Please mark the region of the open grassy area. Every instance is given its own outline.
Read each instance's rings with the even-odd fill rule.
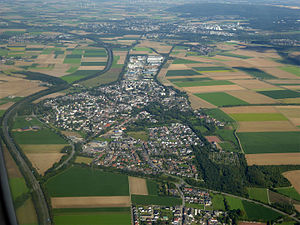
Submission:
[[[93,160],[93,158],[87,157],[77,156],[75,162],[75,163],[79,163],[90,164]]]
[[[195,94],[196,96],[201,98],[208,102],[217,106],[226,106],[245,105],[249,105],[249,103],[235,97],[224,92],[214,92],[212,93],[203,93]]]
[[[259,69],[255,68],[238,67],[236,67],[234,68],[242,71],[250,75],[260,79],[276,79],[278,78],[265,72]]]
[[[118,211],[106,209],[109,211],[102,212],[104,211],[96,212],[88,212],[84,209],[83,208],[81,213],[80,209],[73,212],[58,212],[54,213],[54,221],[55,225],[85,225],[89,224],[94,225],[130,225],[131,223],[131,214],[129,209],[126,211]]]
[[[212,196],[212,205],[214,210],[221,210],[225,211],[224,199],[223,195],[217,194],[211,194]]]
[[[192,64],[201,63],[201,62],[190,60],[177,58],[177,59],[174,60],[172,64]]]
[[[67,64],[80,64],[82,56],[83,55],[77,54],[73,54],[69,55],[66,55],[65,60],[64,58],[64,63]]]
[[[29,199],[25,201],[25,203],[16,210],[16,212],[18,223],[20,225],[38,225],[38,221],[35,208],[33,202],[31,198],[29,198]]]
[[[231,117],[238,121],[283,121],[288,120],[286,117],[279,113],[238,113],[234,114],[230,114]]]
[[[300,201],[300,194],[296,191],[294,187],[285,187],[283,188],[278,188],[276,189],[278,192],[279,193],[289,197],[296,200]]]
[[[186,203],[185,206],[191,208],[200,209],[204,210],[204,205],[198,204],[192,204]]]
[[[107,172],[103,172],[96,169],[74,166],[51,178],[50,178],[46,184],[47,189],[51,197],[62,197],[85,196],[125,196],[129,195],[129,190],[128,177],[124,175],[116,174]]]
[[[14,177],[16,178],[10,178],[9,181],[10,186],[12,194],[14,200],[21,195],[29,191],[25,182],[24,178]]]
[[[105,66],[106,64],[106,62],[81,62],[81,66]]]
[[[4,115],[5,111],[6,110],[0,110],[0,117],[2,117]]]
[[[280,67],[281,70],[294,74],[298,76],[300,76],[300,67],[296,66],[283,66],[285,67]]]
[[[43,129],[36,131],[31,131],[13,132],[13,134],[14,138],[18,144],[67,144],[67,142],[60,136],[49,129],[47,128],[43,128]]]
[[[167,76],[190,76],[197,75],[201,75],[201,74],[193,70],[169,70],[166,75]]]
[[[265,188],[248,188],[248,193],[250,198],[267,204],[269,203],[268,196],[268,192],[267,194],[268,190]]]
[[[234,135],[234,130],[222,129],[217,129],[215,133],[220,137],[222,141],[226,141],[224,143],[220,143],[221,147],[223,147],[225,150],[235,152],[240,151],[240,148],[236,138]]]
[[[85,77],[93,75],[99,72],[98,70],[78,70],[73,73],[62,77],[60,78],[62,79],[68,82],[68,83],[72,83],[73,82],[81,79]]]
[[[278,99],[293,98],[300,98],[300,93],[295,91],[289,90],[272,90],[270,91],[258,91],[258,93],[265,95],[274,99]]]
[[[145,131],[137,131],[133,132],[127,132],[127,134],[137,140],[139,139],[145,141],[147,141],[149,138],[148,133]]]
[[[192,68],[200,72],[215,72],[220,71],[218,72],[225,71],[232,71],[232,69],[225,67],[217,66],[214,66],[210,67],[194,67]]]
[[[224,85],[232,85],[233,83],[229,81],[223,80],[212,80],[208,81],[195,81],[179,82],[173,82],[176,86],[181,87],[185,87],[202,86],[207,86]]]
[[[243,203],[241,199],[229,196],[226,196],[225,198],[230,210],[239,209],[243,211],[245,211],[244,208]]]
[[[182,204],[182,200],[179,198],[173,197],[157,196],[153,196],[137,195],[133,195],[131,196],[132,202],[133,204],[140,205],[156,205],[171,206],[180,205]]]
[[[240,139],[244,150],[246,154],[267,153],[282,153],[295,152],[299,152],[300,140],[300,132],[246,132],[244,133],[237,133]]]
[[[136,51],[146,51],[150,53],[154,52],[149,48],[145,47],[134,47],[133,50]]]
[[[93,78],[82,82],[81,84],[87,87],[93,87],[98,86],[104,84],[108,84],[117,80],[118,80],[121,70],[121,68],[114,68],[103,74],[99,76],[97,76]]]
[[[84,57],[106,57],[107,55],[106,51],[103,49],[87,49],[89,50],[85,50]]]

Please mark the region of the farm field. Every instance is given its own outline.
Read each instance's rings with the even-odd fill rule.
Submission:
[[[219,80],[213,80],[209,81],[188,81],[184,82],[178,81],[180,82],[173,81],[174,84],[179,87],[187,87],[202,86],[206,86],[223,85],[232,85],[233,83],[229,81]]]
[[[230,95],[224,92],[215,92],[213,93],[207,93],[195,94],[196,96],[201,98],[208,102],[213,104],[217,106],[243,105],[248,105],[248,103]]]
[[[295,91],[289,90],[274,90],[272,91],[258,91],[258,93],[265,95],[274,99],[278,99],[293,98],[300,98],[300,93]]]
[[[236,114],[230,114],[231,117],[237,121],[282,121],[289,120],[281,114],[279,113],[238,113]]]
[[[38,225],[38,220],[35,211],[34,205],[31,198],[27,200],[26,200],[24,204],[16,210],[17,220],[18,218],[19,225]]]
[[[218,120],[224,122],[228,122],[233,123],[236,121],[233,119],[228,114],[224,113],[221,109],[205,109],[204,112],[208,115],[212,117],[217,119]]]
[[[285,71],[296,75],[296,76],[300,76],[300,67],[294,66],[283,66],[285,67],[280,67],[280,69]]]
[[[234,69],[237,69],[242,71],[254,77],[261,79],[275,79],[277,78],[261,70],[256,68],[252,68],[238,67],[234,67]]]
[[[212,197],[212,201],[213,209],[216,210],[225,210],[224,200],[224,196],[219,194],[213,194]]]
[[[251,202],[243,201],[243,205],[247,215],[247,219],[258,221],[256,220],[264,221],[268,221],[273,220],[277,218],[281,215],[276,212],[272,210],[256,204]]]
[[[244,150],[246,154],[265,153],[282,153],[295,152],[295,153],[299,152],[300,132],[246,132],[244,133],[237,133],[240,139]]]
[[[78,156],[77,156],[75,160],[75,163],[79,163],[90,164],[93,160],[93,158]]]
[[[147,186],[148,194],[151,195],[158,195],[158,186],[156,182],[148,179],[147,182]]]
[[[300,182],[299,178],[300,174],[300,170],[295,170],[293,171],[284,172],[283,175],[283,176],[287,178],[298,193],[300,193]]]
[[[169,70],[166,75],[167,77],[170,76],[168,77],[175,76],[188,76],[201,75],[201,74],[193,70]]]
[[[285,132],[283,131],[290,132],[294,131],[296,132],[300,130],[289,121],[240,121],[239,124],[238,132]]]
[[[173,64],[197,64],[201,62],[198,61],[188,60],[186,59],[176,58],[173,62]]]
[[[180,205],[182,204],[182,200],[179,198],[172,197],[158,196],[154,196],[136,195],[132,195],[131,198],[132,203],[136,205],[156,205],[173,206]]]
[[[22,176],[22,178],[18,177],[12,177],[14,178],[9,178],[9,184],[11,188],[12,195],[14,200],[19,197],[23,194],[24,194],[29,191],[25,182],[25,180]]]
[[[88,212],[84,212],[86,211],[80,212],[77,211],[73,212],[58,212],[54,213],[54,221],[55,225],[84,225],[88,224],[99,225],[130,225],[131,223],[131,219],[130,210],[126,211],[121,211],[119,212],[107,209],[107,211],[103,212],[92,212],[94,211]]]
[[[279,193],[289,197],[295,200],[300,201],[300,194],[296,191],[294,187],[284,187],[282,188],[278,188],[276,189],[278,192]]]
[[[63,144],[45,144],[41,145],[37,144],[33,144],[27,145],[28,144],[24,145],[20,145],[22,149],[26,154],[31,153],[60,153],[63,148],[69,145]]]
[[[299,165],[300,163],[300,153],[269,153],[263,154],[259,153],[261,154],[246,154],[246,156],[247,164],[251,166],[252,165]]]
[[[130,176],[128,177],[129,181],[130,194],[137,195],[148,195],[147,182],[147,180],[142,178],[132,177]]]
[[[58,209],[65,208],[69,209],[72,208],[100,208],[129,207],[131,202],[130,197],[131,196],[92,196],[88,197],[52,197],[51,200],[52,208],[60,208]]]
[[[46,185],[47,189],[51,197],[68,197],[91,196],[125,196],[129,195],[129,187],[128,180],[127,176],[111,173],[106,172],[102,172],[96,169],[85,168],[76,166],[73,166],[52,178],[47,181]],[[84,182],[81,181],[84,179]]]
[[[244,208],[242,200],[240,200],[240,199],[228,196],[225,196],[225,198],[230,209],[232,210],[237,209],[241,209],[239,210],[245,211]]]
[[[264,188],[248,188],[248,193],[250,198],[267,204],[269,203],[268,194],[268,190]]]
[[[193,67],[193,69],[197,70],[195,71],[204,72],[225,72],[232,71],[232,69],[225,67],[216,66],[212,66],[210,67]]]

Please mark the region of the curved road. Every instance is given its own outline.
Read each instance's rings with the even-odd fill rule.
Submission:
[[[22,169],[24,171],[25,179],[31,184],[32,188],[36,195],[38,199],[35,203],[37,208],[40,209],[39,212],[40,214],[38,215],[40,219],[41,225],[52,225],[51,221],[48,205],[44,194],[38,181],[23,157],[20,153],[13,139],[10,134],[8,124],[9,118],[13,116],[16,111],[22,104],[27,103],[39,98],[47,95],[53,93],[60,91],[69,87],[69,85],[59,88],[54,91],[51,89],[44,90],[36,93],[27,97],[20,101],[15,104],[8,109],[3,116],[2,121],[2,129],[3,139],[7,145],[16,160],[16,162]],[[113,53],[111,49],[105,46],[104,47],[108,54],[108,60],[105,69],[98,73],[96,76],[100,75],[106,72],[111,68],[113,61]],[[74,150],[74,146],[72,146],[73,150],[68,159],[64,163],[59,166],[59,169],[63,165],[67,163],[73,156],[75,152]],[[93,76],[90,76],[83,79],[77,81],[76,83],[88,79],[89,79]],[[103,43],[97,41],[98,44]]]

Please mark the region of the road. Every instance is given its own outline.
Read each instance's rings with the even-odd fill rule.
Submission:
[[[49,89],[41,91],[27,97],[16,103],[7,110],[2,119],[2,129],[3,139],[10,151],[13,155],[17,163],[20,167],[24,173],[26,181],[31,184],[33,192],[36,194],[37,200],[35,203],[36,208],[39,209],[39,215],[38,215],[41,225],[52,225],[48,205],[46,199],[39,182],[36,178],[28,165],[23,157],[20,153],[14,141],[12,136],[10,135],[8,123],[9,119],[14,116],[14,114],[21,105],[26,104],[46,95],[60,91],[69,87],[69,85],[64,86],[64,87],[56,89],[52,87],[53,91]],[[106,66],[104,70],[99,72],[97,75],[100,75],[106,72],[111,68],[113,61],[113,51],[109,48],[105,47],[108,54],[108,60]],[[72,144],[73,150],[68,159],[64,163],[59,166],[59,168],[66,164],[75,154],[74,147]],[[90,77],[76,81],[79,82],[86,79],[92,78]],[[7,209],[15,215],[15,212],[11,211],[15,209]],[[8,181],[6,176],[6,181]],[[100,41],[97,43],[101,43]]]
[[[294,220],[295,221],[300,222],[300,219],[296,218],[294,214],[292,215],[290,215],[269,205],[263,203],[250,199],[239,196],[238,196],[231,194],[223,192],[207,189],[205,189],[209,192],[215,193],[217,194],[221,194],[227,196],[236,198],[250,202],[263,206],[272,210],[275,211],[280,214],[288,217]],[[176,186],[182,186],[180,185],[185,184],[187,186],[193,187],[189,185],[181,178],[176,178],[180,180],[180,183],[176,184]]]

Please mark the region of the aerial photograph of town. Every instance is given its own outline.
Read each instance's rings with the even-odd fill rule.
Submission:
[[[0,0],[0,225],[251,225],[300,225],[300,0],[64,0]]]

